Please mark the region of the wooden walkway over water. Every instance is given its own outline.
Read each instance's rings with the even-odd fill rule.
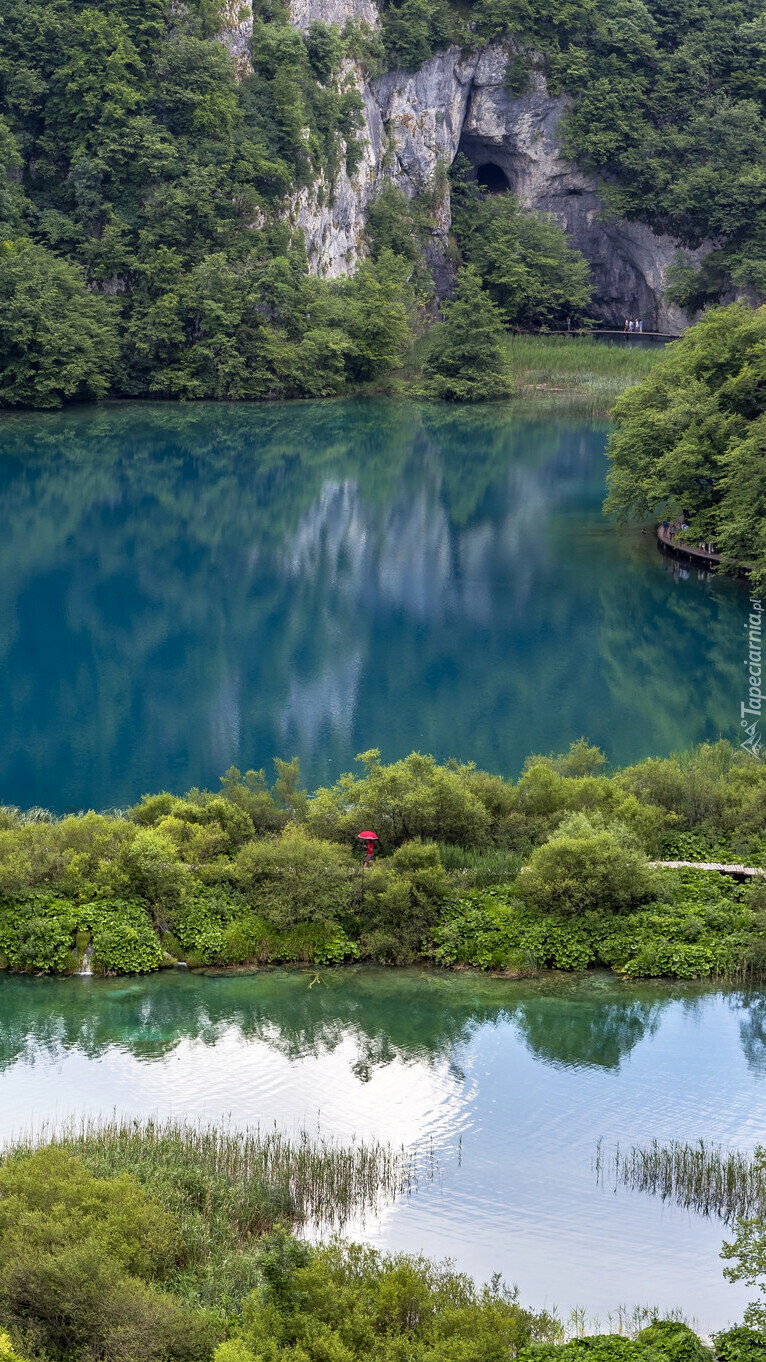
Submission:
[[[622,329],[594,328],[577,328],[554,330],[546,328],[541,328],[525,334],[548,335],[564,335],[592,337],[605,336],[620,337],[626,340],[632,340],[644,338],[654,338],[668,340],[675,340],[680,338],[678,333],[666,333],[655,331],[626,331]]]
[[[720,555],[700,548],[694,548],[685,544],[678,543],[676,539],[677,528],[670,525],[667,530],[661,524],[657,530],[657,538],[661,545],[681,557],[687,558],[701,566],[711,567],[719,565],[721,561]]]
[[[656,861],[650,862],[651,868],[666,868],[679,869],[686,868],[710,871],[716,871],[734,877],[742,877],[749,878],[766,876],[766,868],[750,867],[738,864],[710,863],[701,863],[679,860],[672,861]]]
[[[730,569],[736,569],[737,575],[746,576],[752,569],[751,565],[739,563],[733,559],[724,558],[713,552],[677,542],[678,525],[669,526],[667,530],[661,524],[657,530],[657,538],[661,548],[702,568],[708,569],[722,565]]]

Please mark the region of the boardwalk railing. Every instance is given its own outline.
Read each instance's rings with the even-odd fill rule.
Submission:
[[[545,336],[564,335],[593,337],[602,336],[612,336],[621,337],[627,340],[645,337],[672,340],[679,339],[679,333],[665,333],[657,331],[627,331],[623,329],[587,328],[554,329],[548,328],[540,328],[527,332],[522,332],[518,334],[532,334]]]

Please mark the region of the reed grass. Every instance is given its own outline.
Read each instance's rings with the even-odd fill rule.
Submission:
[[[417,1155],[376,1141],[355,1141],[346,1147],[323,1135],[300,1131],[292,1137],[277,1129],[236,1131],[220,1125],[193,1125],[171,1120],[114,1118],[50,1125],[0,1150],[0,1164],[43,1146],[57,1146],[76,1156],[98,1177],[128,1174],[178,1219],[185,1248],[185,1262],[170,1287],[191,1301],[228,1312],[252,1289],[257,1275],[252,1261],[259,1237],[277,1224],[294,1229],[310,1224],[337,1231],[352,1217],[372,1213],[384,1202],[410,1192],[417,1183]]]
[[[519,853],[509,851],[503,848],[493,848],[489,850],[468,849],[455,844],[439,843],[439,852],[442,863],[446,870],[459,876],[464,884],[479,888],[483,888],[498,884],[506,884],[515,880],[523,862],[523,856]]]
[[[615,1187],[623,1186],[649,1193],[709,1217],[717,1216],[727,1224],[741,1218],[762,1217],[766,1212],[766,1149],[758,1145],[753,1152],[734,1150],[725,1151],[720,1145],[701,1140],[695,1143],[675,1141],[663,1144],[655,1140],[648,1146],[632,1146],[624,1152],[617,1146],[614,1153],[605,1157],[600,1143],[597,1150],[596,1169],[598,1181],[613,1180]]]
[[[527,336],[509,337],[508,356],[517,396],[521,398],[554,397],[558,395],[570,401],[577,397],[597,413],[607,413],[616,399],[624,389],[639,382],[649,374],[663,353],[664,347],[629,346],[619,341],[611,343],[585,337]]]

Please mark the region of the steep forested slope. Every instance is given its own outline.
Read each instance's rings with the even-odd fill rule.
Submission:
[[[217,0],[5,0],[0,28],[0,404],[45,404],[108,393],[247,398],[323,394],[385,374],[429,320],[430,278],[420,262],[435,204],[426,194],[414,210],[395,194],[371,219],[369,260],[352,279],[328,283],[309,276],[301,234],[289,225],[288,205],[309,185],[331,200],[334,175],[342,164],[353,176],[362,152],[358,66],[373,75],[397,63],[413,67],[453,40],[469,48],[511,34],[516,45],[506,73],[509,92],[522,92],[529,81],[531,52],[541,53],[549,89],[574,96],[561,130],[568,155],[605,177],[607,197],[621,213],[641,219],[693,246],[708,238],[717,245],[698,276],[681,270],[674,287],[692,305],[736,285],[756,293],[766,282],[766,22],[753,0],[650,0],[479,0],[469,7],[415,0],[385,5],[380,32],[352,19],[344,30],[314,22],[303,34],[291,26],[286,8],[268,0],[256,6],[248,61],[238,68],[218,38],[223,21]],[[512,239],[539,306],[522,308],[497,279],[493,251],[457,238],[511,322],[556,321],[587,306],[587,284],[561,240],[550,243],[555,277],[541,286],[540,231],[520,229],[513,203],[494,209],[491,236]]]

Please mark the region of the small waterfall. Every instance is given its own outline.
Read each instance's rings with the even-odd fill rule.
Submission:
[[[80,962],[80,968],[75,972],[79,976],[90,976],[93,974],[92,961],[93,949],[91,944],[89,943]]]

